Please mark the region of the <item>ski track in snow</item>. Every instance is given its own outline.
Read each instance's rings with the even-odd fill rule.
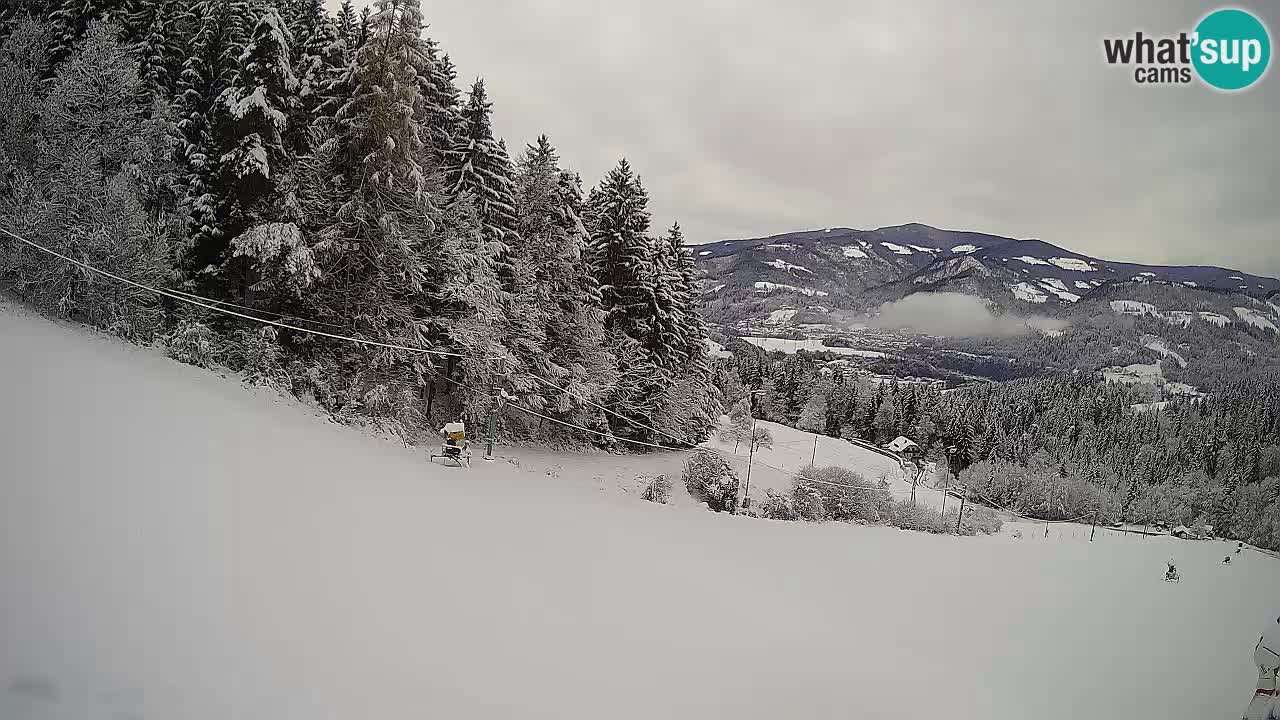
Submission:
[[[298,403],[78,328],[0,307],[0,521],[0,717],[27,720],[145,717],[174,720],[379,718],[583,718],[904,717],[933,702],[955,720],[1238,717],[1253,693],[1252,649],[1264,624],[1273,624],[1280,590],[1280,562],[1250,551],[1223,567],[1227,545],[1129,537],[1103,530],[1091,546],[1087,527],[1019,524],[1021,535],[963,539],[851,525],[786,523],[708,513],[693,506],[677,479],[672,507],[639,501],[633,477],[642,472],[678,473],[683,454],[628,456],[499,447],[499,461],[463,470],[430,465],[426,453],[334,424]],[[773,451],[780,464],[806,460],[803,443]],[[1183,582],[1162,583],[1163,560],[1177,558]]]

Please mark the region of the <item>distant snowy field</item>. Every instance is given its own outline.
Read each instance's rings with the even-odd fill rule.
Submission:
[[[1253,690],[1252,649],[1264,625],[1280,614],[1280,562],[1252,552],[1223,567],[1227,545],[1104,535],[1094,544],[1056,528],[1048,541],[1029,528],[1022,537],[945,538],[881,528],[772,522],[700,512],[679,489],[672,508],[641,502],[632,487],[637,472],[679,471],[681,456],[624,457],[504,449],[500,461],[459,471],[428,465],[425,454],[335,425],[297,403],[11,307],[0,308],[0,719],[165,718],[293,720],[448,718],[884,718],[934,716],[961,719],[1151,718],[1196,720],[1239,717]],[[807,461],[803,446],[789,444],[762,457],[780,468]],[[1185,579],[1175,586],[1160,580],[1167,557],[1176,556]]]

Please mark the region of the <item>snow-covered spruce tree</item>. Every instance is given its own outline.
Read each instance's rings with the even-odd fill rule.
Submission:
[[[336,18],[336,26],[338,37],[350,53],[354,50],[359,32],[359,21],[354,9],[352,0],[343,0]]]
[[[179,76],[185,59],[181,21],[183,17],[179,11],[180,5],[179,0],[144,0],[137,3],[130,21],[136,38],[131,45],[140,65],[139,74],[152,93],[163,98],[170,98],[175,95]]]
[[[435,165],[444,166],[449,162],[450,152],[455,149],[465,133],[465,125],[461,111],[460,93],[456,85],[456,71],[448,55],[442,54],[434,41],[427,37],[426,41],[428,65],[426,73],[421,77],[423,102],[425,106],[424,121],[428,142],[428,148]]]
[[[298,101],[289,115],[290,127],[286,140],[286,146],[302,153],[309,151],[307,131],[328,99],[328,92],[347,65],[347,46],[341,35],[337,25],[325,9],[322,0],[299,0],[286,19],[292,38],[292,65],[298,81]]]
[[[62,1],[49,3],[50,9],[48,16],[52,31],[50,51],[50,58],[54,64],[59,63],[71,53],[92,22],[101,20],[111,21],[116,32],[123,33],[134,10],[134,0],[60,0]]]
[[[516,239],[517,223],[512,181],[513,169],[504,145],[494,138],[491,123],[492,105],[489,101],[483,80],[476,80],[462,111],[461,136],[456,138],[454,146],[445,159],[444,170],[447,191],[452,196],[470,195],[489,242],[499,245],[499,276],[508,292],[513,289],[513,269],[510,263],[510,246]]]
[[[586,230],[580,219],[581,193],[576,176],[560,169],[558,155],[546,136],[540,136],[535,144],[527,147],[517,166],[516,193],[520,243],[516,246],[517,288],[532,295],[525,304],[531,305],[542,330],[543,354],[531,371],[565,389],[560,394],[542,385],[534,388],[546,401],[546,408],[558,417],[594,428],[604,428],[602,413],[585,400],[594,402],[614,380],[613,359],[607,351],[598,289],[584,258],[587,242]]]
[[[189,42],[188,55],[178,79],[174,104],[180,145],[178,151],[180,176],[184,190],[188,222],[186,246],[181,254],[180,265],[189,282],[201,285],[212,282],[210,275],[221,261],[230,240],[225,226],[230,213],[234,189],[225,187],[221,159],[224,152],[216,136],[218,105],[224,91],[231,86],[240,68],[239,59],[248,40],[248,4],[242,0],[198,0],[184,10],[180,23],[195,30]]]
[[[170,246],[160,224],[150,216],[138,178],[165,174],[167,132],[163,118],[154,118],[134,61],[123,44],[116,40],[120,28],[100,21],[91,22],[82,38],[51,79],[38,116],[34,165],[18,169],[11,191],[0,196],[0,219],[8,227],[38,243],[99,268],[154,286],[168,283]],[[159,330],[160,312],[154,297],[30,250],[4,253],[0,261],[0,276],[18,295],[59,314],[83,320],[128,338],[148,340]],[[10,38],[5,54],[11,55],[24,30]]]
[[[209,242],[203,249],[210,262],[208,287],[246,300],[254,278],[247,263],[234,259],[243,256],[261,260],[262,238],[256,236],[240,243],[241,234],[265,223],[297,223],[300,218],[290,191],[289,158],[284,141],[290,110],[297,104],[298,82],[292,71],[290,53],[292,38],[277,10],[265,5],[239,59],[239,65],[228,87],[220,94],[215,110],[213,130],[218,147],[218,174],[219,204],[227,210],[221,220],[222,237],[227,244]],[[292,231],[280,227],[270,233],[271,237],[294,239]]]
[[[655,275],[651,244],[647,235],[650,223],[647,194],[625,158],[618,165],[593,192],[589,199],[592,224],[589,257],[599,285],[606,330],[621,332],[642,345],[650,340],[655,300],[654,279]]]
[[[656,363],[665,369],[672,370],[684,366],[690,358],[688,354],[688,342],[682,333],[689,328],[683,316],[688,309],[687,297],[682,297],[679,257],[682,247],[673,248],[666,237],[652,238],[653,279],[652,283],[654,295],[651,322],[647,344],[653,354]]]

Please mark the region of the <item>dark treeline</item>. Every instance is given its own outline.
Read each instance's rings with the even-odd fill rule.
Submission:
[[[530,410],[616,436],[652,439],[650,431],[602,412],[595,403],[693,441],[705,438],[721,408],[705,353],[706,329],[695,304],[695,269],[677,225],[661,235],[651,232],[647,192],[625,159],[588,193],[544,135],[512,157],[491,126],[492,102],[481,79],[462,94],[449,55],[427,36],[417,0],[381,0],[359,13],[346,1],[335,18],[319,0],[22,0],[8,3],[0,19],[0,223],[37,243],[141,283],[188,292],[251,309],[238,311],[382,343],[455,352],[451,358],[353,344],[226,318],[113,283],[8,241],[0,259],[0,286],[37,305],[143,343],[162,339],[173,356],[201,364],[219,363],[315,401],[343,420],[375,423],[409,435],[444,417],[476,421],[488,413],[491,387],[505,387]],[[508,432],[550,440],[574,435],[562,428],[508,412]]]
[[[953,482],[967,486],[988,501],[1040,519],[1097,518],[1105,523],[1123,521],[1215,526],[1216,532],[1266,547],[1280,548],[1280,403],[1280,374],[1255,374],[1213,386],[1206,397],[1175,399],[1158,408],[1144,407],[1146,389],[1104,381],[1091,373],[1058,374],[1003,383],[983,383],[944,393],[932,386],[896,380],[882,382],[841,363],[830,363],[807,353],[788,355],[744,352],[716,363],[714,377],[729,405],[745,401],[748,389],[756,389],[755,416],[813,432],[883,444],[901,434],[913,439]]]

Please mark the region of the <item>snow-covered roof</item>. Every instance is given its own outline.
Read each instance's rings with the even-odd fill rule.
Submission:
[[[913,449],[918,448],[917,443],[903,436],[899,436],[889,443],[888,442],[887,448],[893,452],[903,452],[909,449]]]

